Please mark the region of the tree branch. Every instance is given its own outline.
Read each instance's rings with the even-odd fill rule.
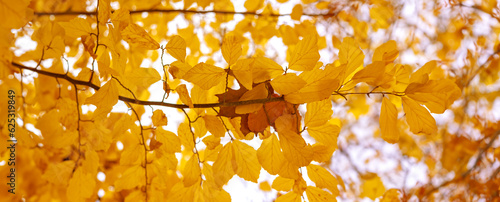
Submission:
[[[219,14],[234,15],[238,14],[243,15],[266,16],[276,17],[289,16],[291,15],[291,13],[283,14],[269,13],[269,14],[253,12],[249,11],[241,12],[232,11],[212,10],[194,10],[172,9],[140,9],[138,10],[131,10],[129,14],[141,14],[145,12],[148,13],[185,13],[198,14],[208,14],[212,13]],[[56,16],[67,15],[87,15],[92,16],[97,15],[97,12],[79,11],[68,11],[64,12],[34,12],[34,15],[41,16],[52,15]],[[318,17],[331,17],[335,16],[339,13],[337,12],[333,13],[326,13],[322,14],[314,13],[306,13],[302,14],[303,16]],[[111,11],[112,13],[115,11]]]

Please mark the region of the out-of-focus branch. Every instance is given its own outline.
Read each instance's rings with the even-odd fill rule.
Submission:
[[[243,15],[266,16],[279,17],[286,16],[290,16],[290,13],[283,14],[269,13],[270,14],[264,13],[259,13],[252,11],[248,11],[240,12],[234,11],[212,10],[194,10],[172,9],[141,9],[137,10],[128,11],[132,14],[153,13],[179,13],[202,14],[211,14],[209,13],[219,14],[234,15],[238,14]],[[65,15],[86,15],[93,16],[97,15],[97,12],[79,11],[68,11],[64,12],[34,12],[34,15],[41,16],[52,15],[56,16]],[[317,17],[330,17],[337,16],[338,12],[332,13],[322,13],[324,14],[316,13],[303,13],[302,15],[306,16]]]

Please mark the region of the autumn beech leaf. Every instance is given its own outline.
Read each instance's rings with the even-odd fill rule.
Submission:
[[[26,24],[33,16],[33,11],[30,7],[30,1],[18,1],[2,0],[0,3],[0,19],[2,19],[2,22],[0,26],[4,28],[9,30],[13,28],[15,29],[20,28]]]
[[[291,58],[289,64],[289,68],[293,70],[300,71],[305,71],[312,70],[316,64],[320,57],[317,44],[318,43],[316,34],[312,34],[303,38],[301,41],[299,41],[291,55]]]
[[[322,100],[324,101],[320,101],[309,103],[307,105],[307,110],[305,114],[304,123],[305,126],[310,127],[320,126],[325,124],[331,117],[333,113],[331,100]]]
[[[398,113],[396,107],[388,98],[384,97],[382,103],[381,111],[380,112],[379,123],[381,130],[382,138],[387,142],[393,144],[398,142],[399,138],[399,129],[397,125]]]
[[[340,127],[329,122],[327,122],[327,123],[320,126],[310,127],[306,128],[310,136],[314,138],[316,141],[321,143],[325,145],[331,146],[336,148],[337,144],[337,138],[339,134],[340,130]]]
[[[180,152],[181,150],[181,141],[179,137],[174,133],[170,131],[164,130],[160,128],[155,129],[156,139],[157,140],[163,144],[160,147],[160,149],[167,153],[171,153]]]
[[[410,131],[416,134],[423,133],[428,135],[437,134],[437,128],[435,119],[432,116],[427,109],[426,109],[413,100],[404,96],[402,99],[403,103],[403,107],[406,117],[407,122],[410,127]]]
[[[276,202],[299,202],[303,201],[301,199],[302,195],[297,193],[293,191],[291,191],[287,193],[278,197],[275,201]]]
[[[363,177],[363,184],[361,187],[362,191],[361,193],[361,197],[367,197],[373,200],[381,196],[385,193],[385,187],[382,181],[379,176],[373,173],[370,173],[367,177]]]
[[[285,160],[283,164],[283,166],[280,170],[278,174],[280,176],[291,179],[298,179],[301,177],[301,173],[299,173],[299,168],[300,166],[295,165],[295,163],[288,160]]]
[[[187,72],[183,77],[183,79],[192,83],[199,86],[201,88],[205,90],[208,90],[221,82],[225,80],[225,76],[226,74],[224,70],[224,69],[208,64],[202,62],[196,65]]]
[[[333,68],[325,68],[325,70],[319,69],[315,69],[311,71],[304,72],[298,76],[308,83],[298,91],[285,95],[285,100],[293,104],[299,104],[312,102],[319,101],[329,98],[333,92],[337,89],[339,85],[338,74]]]
[[[126,146],[121,154],[120,159],[120,165],[127,166],[137,164],[139,163],[140,158],[142,155],[141,150],[142,152],[144,148],[141,146],[137,140],[136,143]]]
[[[425,83],[421,84],[417,83],[410,83],[406,89],[405,92],[408,97],[416,101],[421,104],[425,105],[432,113],[442,113],[453,104],[453,102],[461,96],[461,92],[457,85],[451,80],[447,79],[443,79],[441,80],[429,80]]]
[[[301,193],[302,194],[305,190],[307,187],[307,183],[303,178],[301,175],[298,179],[295,179],[294,184],[292,188],[292,191],[297,193]]]
[[[336,149],[337,146],[335,144],[335,147],[331,147],[331,145],[325,145],[321,143],[317,143],[312,146],[313,152],[313,161],[322,162],[328,162],[331,160],[333,153]]]
[[[225,36],[222,43],[221,51],[223,56],[225,60],[228,64],[230,66],[234,64],[238,59],[241,56],[242,50],[241,44],[233,33],[230,33]]]
[[[316,185],[316,187],[321,188],[326,188],[331,191],[334,195],[338,195],[339,191],[337,187],[338,183],[337,179],[327,170],[320,166],[311,164],[306,167],[308,176]]]
[[[90,97],[86,99],[85,104],[92,104],[96,106],[101,111],[96,111],[95,113],[99,112],[99,114],[106,114],[110,112],[112,108],[118,101],[118,97],[119,95],[118,90],[118,86],[119,84],[113,79],[111,79],[98,90],[95,94]]]
[[[287,191],[291,190],[294,184],[294,179],[291,179],[280,176],[279,176],[275,178],[272,184],[272,188],[278,191]]]
[[[264,99],[268,97],[268,90],[265,83],[262,83],[255,87],[251,90],[244,93],[239,100],[240,101]],[[238,114],[245,114],[252,113],[257,111],[261,108],[263,104],[259,103],[258,104],[240,105],[235,108],[235,112]]]
[[[182,79],[185,74],[192,68],[189,64],[183,62],[177,61],[173,61],[175,62],[171,63],[169,69],[168,67],[168,72],[172,75],[174,79]]]
[[[290,16],[293,20],[300,21],[301,15],[302,17],[303,9],[301,4],[297,4],[293,7],[292,12]],[[319,59],[319,56],[318,57]]]
[[[285,158],[294,165],[299,166],[304,166],[308,165],[312,161],[313,155],[313,151],[311,145],[307,144],[302,137],[298,134],[290,130],[285,129],[278,132],[280,139],[280,145],[283,151]]]
[[[185,84],[182,84],[178,86],[177,87],[175,90],[179,96],[179,98],[183,103],[187,105],[191,108],[193,108],[193,103],[190,96],[189,97],[189,93]]]
[[[332,194],[317,187],[309,186],[308,186],[306,190],[306,194],[310,202],[336,202],[336,198]]]
[[[138,186],[144,186],[145,184],[145,169],[139,164],[129,167],[122,173],[121,177],[114,182],[114,186],[117,191],[120,191],[126,189],[131,189]],[[95,177],[92,178],[95,179]]]
[[[173,57],[176,59],[181,62],[185,62],[186,54],[186,43],[184,39],[180,36],[176,35],[172,37],[166,45],[167,52]]]
[[[346,64],[345,69],[344,78],[340,81],[343,83],[348,80],[349,80],[349,76],[359,68],[362,66],[364,58],[365,57],[363,53],[354,39],[349,37],[347,37],[343,39],[339,52],[339,59],[341,64]]]
[[[386,74],[386,66],[384,62],[379,61],[375,61],[359,71],[352,77],[355,83],[362,82],[364,82],[370,85],[375,86],[379,86],[384,88],[388,88],[389,87],[388,83],[392,81],[393,77],[390,75]]]
[[[277,77],[271,81],[271,84],[274,90],[282,95],[290,94],[299,90],[306,85],[306,82],[299,77],[295,74],[291,73],[286,73],[288,74],[281,75]]]
[[[249,90],[251,90],[253,86],[252,87],[253,82],[252,71],[250,68],[251,63],[253,63],[255,59],[239,59],[241,60],[237,60],[235,64],[231,67],[231,71],[240,84],[244,87]]]
[[[429,76],[433,70],[437,67],[437,61],[433,60],[432,60],[423,65],[423,66],[416,71],[412,73],[410,78],[409,83],[413,83],[424,84],[429,80]]]
[[[225,184],[232,178],[235,173],[233,169],[233,152],[232,143],[227,143],[222,149],[213,165],[213,172],[215,183],[220,188]]]
[[[285,160],[282,152],[281,151],[280,144],[275,134],[271,134],[271,136],[263,140],[263,141],[257,152],[258,161],[266,171],[270,174],[274,175],[278,174]]]
[[[82,18],[78,17],[74,18],[68,22],[59,22],[59,24],[63,27],[65,31],[65,35],[75,38],[82,37],[80,36],[90,35],[92,32],[91,26],[87,20]]]
[[[158,109],[153,112],[152,119],[153,125],[158,126],[163,126],[168,124],[168,120],[166,116],[162,110],[161,110]]]
[[[183,177],[183,182],[185,187],[188,187],[194,184],[200,180],[201,174],[201,170],[196,154],[193,154],[187,162],[184,167],[182,174],[184,178]]]
[[[256,150],[252,147],[238,140],[234,140],[232,145],[234,158],[236,163],[233,163],[233,168],[236,174],[245,180],[250,181],[256,183],[259,177],[261,166],[258,161],[257,156]]]
[[[96,177],[91,175],[90,173],[85,173],[83,169],[84,168],[78,167],[75,171],[69,182],[66,193],[67,197],[75,201],[86,201],[86,199],[90,198],[94,193],[94,188],[96,184]]]
[[[256,57],[253,62],[250,66],[252,73],[253,83],[258,83],[273,79],[280,75],[282,75],[284,71],[282,67],[271,59],[264,57]]]
[[[398,57],[399,53],[396,42],[393,40],[389,40],[389,41],[376,48],[372,58],[372,61],[382,61],[386,63],[388,63],[392,62]]]
[[[120,8],[122,9],[115,10],[110,16],[112,24],[120,30],[122,30],[126,28],[129,25],[130,21],[130,12],[126,9]]]
[[[147,88],[153,84],[161,80],[161,77],[157,70],[153,68],[135,68],[125,74],[125,78],[130,82],[141,88]]]
[[[213,115],[207,115],[203,116],[203,118],[205,121],[205,126],[209,132],[215,136],[216,137],[224,137],[226,131],[222,122],[219,117],[217,117]]]
[[[99,0],[98,16],[99,24],[102,25],[107,25],[105,24],[109,22],[108,21],[111,15],[111,11],[110,0]]]
[[[125,41],[131,45],[137,47],[152,50],[161,48],[160,47],[160,46],[143,28],[138,25],[134,24],[129,24],[121,33],[122,36]]]
[[[212,150],[216,148],[219,144],[220,145],[221,138],[213,135],[208,135],[210,136],[205,136],[202,141],[206,145],[208,150]]]
[[[49,164],[42,177],[44,179],[53,184],[58,185],[62,185],[67,186],[68,182],[70,179],[73,172],[73,167],[74,169],[75,162],[71,160],[67,161],[64,161],[59,163],[55,163]]]

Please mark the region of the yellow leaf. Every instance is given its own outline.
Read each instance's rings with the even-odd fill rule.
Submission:
[[[70,36],[74,38],[78,38],[78,37],[86,35],[90,35],[92,32],[91,27],[88,21],[85,19],[77,17],[78,18],[74,18],[68,22],[59,22],[59,24],[63,27],[65,31],[65,35]]]
[[[293,164],[297,166],[307,166],[311,162],[313,157],[313,153],[311,145],[307,144],[301,136],[290,130],[287,129],[279,131],[280,143],[285,158]]]
[[[181,141],[180,139],[175,133],[161,129],[162,128],[157,128],[155,131],[156,136],[156,140],[157,140],[163,144],[160,147],[163,151],[169,153],[180,152],[181,150]]]
[[[98,16],[99,24],[102,25],[106,25],[111,15],[111,11],[110,0],[99,0],[98,9]]]
[[[364,55],[363,53],[354,39],[349,37],[347,37],[342,40],[341,46],[339,50],[339,59],[341,64],[346,64],[345,69],[345,75],[341,81],[342,85],[345,81],[349,81],[349,75],[350,75],[363,65]]]
[[[279,93],[283,95],[289,94],[297,91],[304,87],[306,84],[306,82],[296,75],[292,73],[286,73],[288,74],[281,75],[277,77],[270,82],[274,90]]]
[[[392,81],[393,80],[393,76],[385,73],[386,71],[386,66],[384,62],[378,61],[376,61],[371,64],[368,65],[355,74],[352,78],[354,81],[354,83],[363,82],[373,86],[390,87],[387,85],[383,85]]]
[[[387,42],[375,49],[372,59],[372,61],[382,61],[388,63],[388,62],[392,62],[398,57],[399,53],[396,42],[393,40],[391,40]]]
[[[283,68],[278,64],[272,60],[268,58],[264,57],[256,57],[251,65],[253,83],[260,83],[274,78],[278,76],[283,74]]]
[[[319,162],[328,162],[331,160],[333,153],[335,150],[337,146],[333,147],[329,145],[325,145],[321,143],[317,143],[312,146],[313,152],[313,160]]]
[[[339,84],[338,77],[339,75],[338,68],[329,67],[325,67],[324,71],[320,69],[315,69],[311,71],[303,72],[298,76],[307,82],[306,86],[296,92],[286,95],[285,96],[285,100],[291,103],[295,104],[299,104],[313,102],[323,100],[329,98],[334,91],[338,88]]]
[[[91,175],[90,173],[85,173],[83,172],[83,168],[80,167],[76,169],[76,170],[73,174],[72,178],[69,180],[69,184],[67,188],[66,194],[68,198],[73,200],[76,201],[85,201],[89,198],[95,194],[95,192],[94,188],[96,184],[96,177]]]
[[[406,115],[407,122],[410,127],[410,131],[415,134],[424,133],[428,135],[437,134],[437,128],[435,120],[432,116],[428,111],[428,110],[423,107],[413,100],[405,97],[402,97],[403,104],[403,108]]]
[[[384,97],[383,100],[381,110],[380,112],[379,123],[381,130],[382,138],[387,142],[393,144],[398,142],[399,138],[399,129],[397,125],[398,113],[396,107],[388,98]]]
[[[224,58],[228,64],[230,66],[236,62],[241,55],[242,51],[241,43],[238,41],[237,37],[233,34],[227,34],[224,39],[222,45],[221,51]]]
[[[380,177],[375,174],[372,175],[374,176],[370,176],[370,178],[364,180],[362,187],[361,186],[362,190],[361,197],[368,197],[373,200],[383,195],[385,191],[385,188],[382,181],[381,181]]]
[[[251,181],[257,183],[258,178],[260,173],[261,167],[257,159],[257,155],[255,149],[248,145],[238,140],[234,140],[233,143],[234,144],[232,147],[234,152],[235,164],[233,164],[233,168],[236,174],[247,181]],[[234,168],[236,164],[236,170]]]
[[[286,178],[279,176],[277,177],[276,177],[272,184],[272,188],[278,191],[287,191],[291,190],[294,184],[295,180],[293,179]]]
[[[336,148],[337,144],[337,138],[339,134],[340,130],[340,127],[331,123],[327,122],[326,124],[320,126],[312,127],[308,127],[307,130],[310,136],[313,137],[316,141],[321,143],[325,145],[331,146],[335,148]]]
[[[190,126],[186,123],[181,123],[178,128],[178,132],[177,133],[180,139],[183,146],[187,148],[186,149],[190,150],[194,148],[194,138],[192,133],[190,129]]]
[[[431,112],[436,113],[442,113],[453,104],[453,102],[461,96],[461,92],[457,85],[451,80],[447,79],[441,80],[428,80],[425,84],[411,83],[405,91],[406,95],[412,99],[426,106]]]
[[[189,93],[185,84],[182,84],[178,86],[177,87],[175,90],[178,94],[179,95],[179,99],[185,104],[189,106],[189,108],[193,108],[194,107],[191,99],[189,95]]]
[[[248,11],[255,11],[262,8],[264,4],[264,0],[246,0],[244,4],[244,6],[247,10]]]
[[[138,86],[139,87],[145,88],[149,88],[152,84],[157,82],[161,80],[161,77],[157,70],[153,68],[135,68],[125,74],[125,78],[130,82]]]
[[[336,198],[331,194],[328,192],[316,187],[308,186],[306,190],[306,194],[310,202],[336,202]]]
[[[263,140],[262,144],[261,145],[257,151],[257,155],[259,162],[262,166],[268,173],[273,175],[278,174],[285,160],[282,152],[281,151],[280,144],[275,134],[271,134],[271,136]]]
[[[268,191],[266,192],[272,191],[271,187],[267,181],[262,181],[264,182],[259,183],[259,189],[263,191]]]
[[[289,64],[289,68],[293,70],[301,71],[305,71],[312,70],[315,66],[320,57],[317,44],[317,36],[314,34],[303,38],[296,46],[291,56]]]
[[[339,191],[337,187],[338,183],[337,179],[327,170],[320,166],[311,164],[306,167],[307,169],[307,173],[309,177],[316,185],[316,187],[321,188],[326,188],[331,191],[334,195],[338,195]]]
[[[262,83],[255,87],[251,90],[244,93],[239,100],[239,101],[243,101],[260,99],[264,99],[268,97],[268,90],[265,83]],[[239,114],[243,114],[252,113],[257,111],[261,108],[263,104],[259,103],[258,104],[240,105],[235,107],[235,113]]]
[[[188,187],[194,184],[200,180],[201,180],[201,169],[199,164],[198,159],[196,154],[193,154],[184,167],[182,174],[184,178],[183,181],[185,187]]]
[[[189,64],[183,62],[177,61],[173,61],[175,62],[171,63],[169,68],[168,69],[169,73],[173,76],[174,79],[182,79],[185,74],[192,68]]]
[[[133,46],[152,50],[160,48],[160,45],[141,27],[135,24],[129,24],[121,33],[122,36],[124,40],[128,43]]]
[[[290,16],[292,20],[300,21],[300,19],[302,15],[303,9],[301,4],[297,4],[293,7],[291,15]]]
[[[145,169],[139,164],[128,168],[125,171],[121,176],[121,177],[114,182],[114,186],[116,191],[120,191],[124,189],[131,189],[139,186],[140,187],[145,185],[146,184],[145,179]]]
[[[217,137],[213,135],[209,135],[209,136],[204,137],[202,141],[206,145],[208,150],[212,150],[216,148],[219,144],[220,145],[221,138],[219,137]]]
[[[154,126],[164,126],[168,124],[168,120],[166,116],[162,110],[157,109],[157,110],[154,111],[152,117],[152,122]]]
[[[124,148],[124,149],[121,154],[120,159],[120,165],[128,166],[130,165],[139,164],[140,162],[140,158],[144,153],[144,147],[143,147],[138,143],[140,142],[135,142],[135,143]]]
[[[166,46],[167,52],[173,57],[181,62],[185,62],[186,54],[186,43],[184,39],[181,36],[175,35],[169,41]]]
[[[225,135],[226,129],[225,129],[223,124],[219,118],[215,116],[211,115],[207,115],[203,116],[203,118],[205,121],[205,126],[209,132],[215,136],[216,137],[224,137]]]
[[[90,97],[86,99],[85,104],[91,104],[96,105],[98,109],[102,109],[102,114],[106,114],[110,112],[112,108],[118,101],[118,86],[117,82],[113,79],[111,79],[98,90],[95,94]]]
[[[293,162],[285,160],[282,167],[279,172],[278,175],[286,178],[293,179],[299,179],[300,176],[301,178],[301,173],[299,173],[298,168],[299,170],[299,166],[295,165]]]
[[[429,78],[430,73],[437,67],[437,61],[433,60],[432,60],[423,65],[423,66],[413,73],[412,73],[410,78],[409,83],[416,83],[423,84],[427,82]]]
[[[301,202],[301,194],[296,193],[296,192],[291,191],[287,193],[287,194],[279,196],[275,201],[276,202]]]
[[[280,32],[283,43],[287,46],[298,44],[299,38],[295,30],[295,29],[288,25],[284,24],[282,24],[279,28],[279,32]]]
[[[384,195],[382,199],[381,198],[381,202],[398,202],[403,201],[400,198],[400,191],[397,189],[393,188],[388,190],[387,190]]]
[[[326,99],[326,100],[309,103],[307,105],[307,109],[305,115],[304,121],[304,125],[307,127],[311,127],[320,126],[324,125],[331,117],[333,113],[332,106],[332,104],[330,100]]]
[[[253,89],[252,88],[253,81],[252,80],[252,71],[250,68],[250,64],[255,60],[253,59],[240,59],[242,60],[237,60],[235,64],[231,69],[231,70],[236,78],[239,82],[244,87],[249,90]]]
[[[221,82],[225,80],[225,76],[226,74],[224,70],[224,69],[208,64],[202,62],[196,65],[187,72],[183,77],[183,79],[192,83],[199,86],[201,88],[205,90],[208,90]]]
[[[232,143],[230,142],[225,145],[220,152],[216,160],[213,165],[213,172],[215,183],[218,187],[221,187],[225,184],[232,178],[235,173],[233,169],[232,160],[233,162],[233,157],[232,153],[233,153]]]
[[[114,11],[111,16],[111,20],[114,25],[114,26],[118,28],[118,30],[122,30],[126,28],[129,25],[130,21],[130,12],[127,10],[122,8]]]
[[[33,11],[30,7],[30,1],[26,0],[17,1],[7,0],[2,0],[0,3],[0,19],[2,19],[2,22],[0,26],[4,28],[9,30],[13,28],[14,29],[20,28],[26,24],[33,16]]]
[[[42,177],[49,182],[54,184],[56,185],[60,185],[67,186],[68,182],[69,181],[74,168],[75,162],[71,160],[67,161],[65,161],[57,163],[53,163],[49,164],[45,171],[45,172]]]

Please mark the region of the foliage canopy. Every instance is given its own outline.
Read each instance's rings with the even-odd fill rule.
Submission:
[[[16,194],[6,192],[10,187],[2,181],[2,198],[12,201],[45,201],[50,199],[58,201],[230,201],[242,192],[230,188],[237,182],[256,188],[249,193],[264,200],[289,201],[334,201],[338,199],[380,199],[384,201],[498,199],[500,188],[500,142],[495,142],[500,134],[499,109],[499,19],[499,7],[496,1],[392,1],[388,0],[348,1],[303,0],[299,1],[161,0],[139,1],[108,0],[78,1],[2,0],[0,4],[0,78],[2,97],[10,90],[16,93],[16,175],[17,179]],[[0,174],[8,177],[11,167],[6,164],[10,154],[7,141],[11,132],[7,124],[9,100],[3,97],[0,101],[0,125],[2,132]]]

